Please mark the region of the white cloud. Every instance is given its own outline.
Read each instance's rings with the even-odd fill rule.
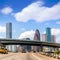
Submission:
[[[51,7],[47,7],[42,5],[45,3],[38,1],[36,2],[35,2],[29,5],[23,9],[22,10],[22,11],[15,13],[14,16],[16,20],[22,22],[26,22],[31,19],[32,19],[38,22],[42,22],[51,20],[55,20],[60,19],[60,7],[59,9],[60,5],[60,2],[57,4]]]
[[[31,30],[29,31],[27,31],[20,34],[19,39],[28,38],[30,38],[32,41],[34,36],[35,31]]]
[[[6,32],[6,27],[4,26],[0,26],[0,34],[2,32]]]
[[[60,43],[60,37],[56,37],[56,42],[59,43]]]
[[[54,28],[52,29],[51,30],[51,34],[56,36],[56,42],[59,43],[60,43],[60,29],[55,28],[57,29]]]
[[[0,38],[5,38],[2,36],[0,36]]]
[[[4,7],[1,11],[1,13],[6,14],[6,15],[12,12],[14,10],[10,7]]]
[[[52,35],[60,35],[60,29],[55,28],[57,29],[54,28],[52,29],[51,30]]]
[[[51,34],[56,36],[56,42],[59,43],[60,43],[60,29],[58,28],[54,28],[52,29],[51,30]]]

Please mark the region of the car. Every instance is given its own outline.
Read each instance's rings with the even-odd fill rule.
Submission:
[[[32,51],[35,53],[37,51]]]

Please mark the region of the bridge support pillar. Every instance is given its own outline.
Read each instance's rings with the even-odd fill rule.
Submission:
[[[43,46],[41,44],[40,51],[43,52]]]

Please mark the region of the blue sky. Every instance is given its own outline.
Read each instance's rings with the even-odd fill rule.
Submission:
[[[59,42],[60,42],[59,38],[60,40],[60,6],[59,8],[60,4],[60,0],[0,0],[0,37],[5,38],[6,34],[5,36],[6,31],[5,33],[6,29],[6,23],[11,22],[13,26],[13,38],[26,37],[28,37],[28,34],[31,38],[31,34],[34,34],[34,32],[36,29],[40,29],[39,30],[41,34],[41,35],[45,32],[46,28],[46,27],[50,27],[52,31],[52,34],[56,35],[56,41]]]

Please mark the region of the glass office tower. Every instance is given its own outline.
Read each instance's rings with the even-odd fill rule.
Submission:
[[[12,39],[12,23],[8,22],[10,23],[6,23],[6,39]],[[10,51],[12,51],[12,45],[6,45],[6,48]]]
[[[10,39],[11,37],[12,39],[12,23],[6,23],[6,38]]]
[[[47,42],[51,42],[51,28],[47,27],[49,28],[46,28],[46,32],[47,38]]]

